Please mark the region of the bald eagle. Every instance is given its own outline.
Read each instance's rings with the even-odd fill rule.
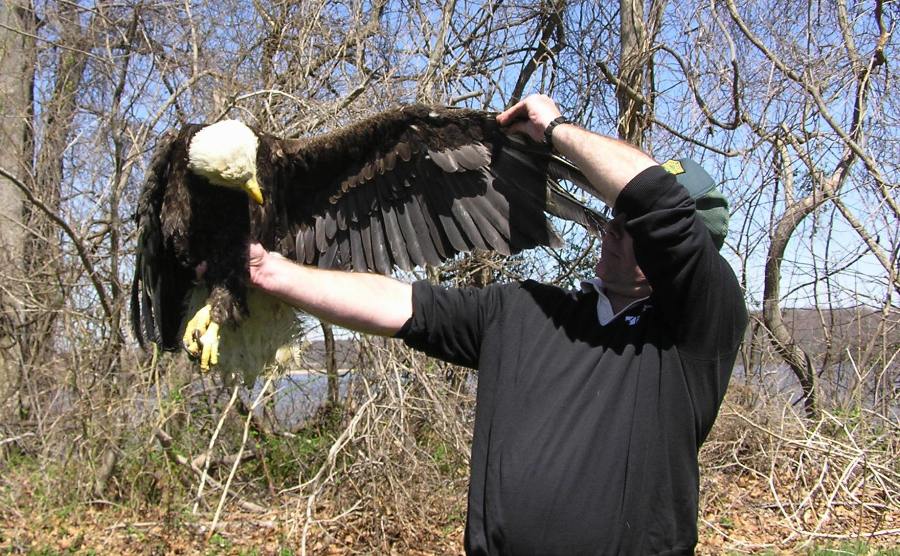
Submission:
[[[187,349],[192,356],[200,356],[203,371],[213,365],[232,366],[251,382],[291,333],[294,312],[271,298],[249,291],[247,266],[248,242],[256,241],[305,265],[389,274],[394,270],[439,264],[462,252],[474,250],[494,251],[507,255],[540,245],[558,246],[562,243],[548,222],[547,213],[594,228],[605,219],[570,196],[556,181],[563,178],[586,184],[584,176],[569,163],[553,155],[547,146],[503,132],[493,113],[464,109],[415,105],[394,109],[320,136],[284,140],[232,120],[207,125],[187,125],[160,138],[150,163],[135,217],[138,229],[137,254],[131,297],[131,325],[141,346],[152,341],[165,350]],[[195,270],[206,268],[199,280]]]

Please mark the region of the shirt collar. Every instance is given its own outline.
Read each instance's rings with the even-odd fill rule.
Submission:
[[[601,326],[605,326],[632,307],[646,300],[650,296],[647,296],[637,299],[616,313],[614,313],[611,303],[605,292],[605,286],[599,277],[581,282],[581,291],[584,293],[590,293],[594,291],[598,294],[597,309],[597,313],[598,321]]]

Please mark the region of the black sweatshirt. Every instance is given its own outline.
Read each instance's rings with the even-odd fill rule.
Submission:
[[[697,540],[698,484],[698,451],[716,417],[747,322],[746,309],[734,273],[715,248],[686,191],[661,167],[653,167],[636,176],[620,194],[615,208],[626,215],[626,229],[633,237],[637,260],[653,289],[649,299],[632,307],[604,327],[597,322],[597,293],[572,292],[530,281],[477,289],[446,289],[419,282],[413,285],[413,316],[400,334],[408,345],[445,360],[479,370],[465,546],[468,554],[691,554]]]

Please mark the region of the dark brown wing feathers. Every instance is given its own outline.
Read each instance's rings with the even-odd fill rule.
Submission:
[[[469,110],[411,106],[378,115],[329,134],[305,140],[286,141],[271,150],[285,155],[272,158],[280,176],[274,182],[276,201],[285,205],[296,242],[292,255],[307,263],[389,273],[395,267],[408,270],[415,266],[436,265],[460,252],[478,249],[510,254],[539,245],[559,246],[560,241],[549,225],[545,212],[588,225],[600,218],[556,185],[554,178],[585,180],[578,170],[553,156],[545,146],[503,134],[492,114]]]

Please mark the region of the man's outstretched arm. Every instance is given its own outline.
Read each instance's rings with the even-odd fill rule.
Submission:
[[[382,275],[325,270],[314,267],[302,266],[279,255],[267,252],[261,245],[255,243],[250,245],[249,264],[251,283],[255,287],[321,319],[349,329],[392,337],[412,315],[412,290],[410,285]]]
[[[630,181],[642,171],[658,164],[655,160],[638,149],[620,140],[596,134],[574,125],[561,124],[552,130],[552,144],[558,152],[570,160],[583,172],[595,190],[587,191],[597,197],[613,208],[619,193]],[[528,135],[536,141],[544,141],[544,132],[551,122],[561,115],[554,101],[545,95],[531,95],[497,116],[498,123],[511,129]]]
[[[324,320],[355,330],[389,336],[396,334],[412,315],[412,286],[382,275],[323,270],[297,264],[276,254],[268,253],[259,243],[250,246],[249,265],[252,285]],[[559,152],[574,162],[584,173],[595,189],[591,192],[613,207],[619,193],[631,179],[643,170],[656,164],[652,158],[624,142],[592,133],[574,125],[559,125],[553,131],[553,144]],[[542,141],[545,128],[561,113],[549,96],[532,95],[499,115],[498,123]]]

